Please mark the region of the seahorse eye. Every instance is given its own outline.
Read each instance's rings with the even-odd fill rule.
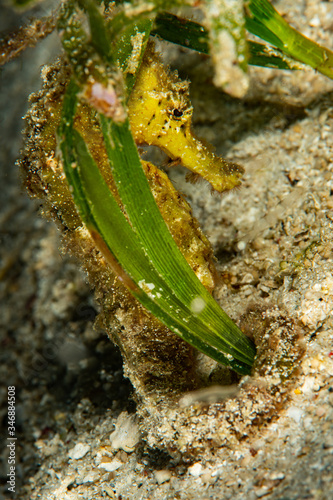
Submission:
[[[178,118],[182,116],[183,115],[183,111],[180,110],[176,108],[173,111],[173,113],[174,117]]]

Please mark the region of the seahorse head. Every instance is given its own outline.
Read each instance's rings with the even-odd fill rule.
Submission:
[[[170,159],[176,160],[194,173],[204,178],[210,182],[213,188],[220,192],[230,189],[240,184],[240,179],[243,173],[243,168],[238,165],[229,162],[214,154],[211,148],[207,148],[195,135],[192,130],[191,122],[193,110],[189,97],[189,82],[180,80],[177,73],[169,71],[162,63],[150,44],[144,58],[138,74],[137,79],[128,103],[130,122],[135,141],[139,144],[146,144],[158,146],[169,155]]]

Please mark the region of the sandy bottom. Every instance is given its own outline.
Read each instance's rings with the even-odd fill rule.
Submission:
[[[241,438],[233,437],[233,422],[219,421],[215,414],[216,406],[195,402],[198,416],[195,425],[192,412],[190,439],[204,435],[203,452],[194,457],[182,452],[169,454],[163,444],[168,443],[170,429],[186,438],[185,426],[180,429],[182,409],[174,410],[169,422],[154,420],[139,425],[131,385],[123,376],[121,356],[102,331],[93,328],[97,308],[84,276],[70,257],[60,256],[57,229],[38,215],[38,207],[23,194],[14,162],[21,145],[20,132],[28,94],[39,87],[38,67],[55,54],[55,40],[51,38],[6,67],[1,76],[1,214],[0,322],[1,342],[1,414],[6,440],[7,386],[16,386],[16,495],[3,488],[5,498],[36,499],[182,499],[187,500],[230,499],[331,499],[333,472],[333,276],[332,246],[333,232],[333,83],[312,71],[290,73],[252,68],[250,94],[242,101],[232,99],[212,88],[202,92],[203,74],[206,79],[210,71],[202,57],[177,53],[179,73],[191,76],[196,133],[214,143],[218,152],[244,165],[246,173],[242,189],[223,196],[212,195],[205,183],[189,185],[184,182],[184,172],[176,168],[169,173],[179,189],[186,194],[203,229],[213,244],[222,279],[215,295],[229,315],[238,321],[249,307],[275,310],[299,326],[299,348],[306,349],[282,401],[259,424],[253,416],[258,401],[252,401],[247,414],[253,425]],[[330,47],[333,18],[333,8],[330,2],[276,2],[277,8],[307,35]],[[1,478],[7,482],[9,448],[6,441],[1,454]],[[206,433],[209,426],[214,434],[226,439],[226,445],[219,445]],[[239,407],[231,400],[229,409],[236,417]],[[16,21],[8,12],[8,24]],[[172,64],[176,55],[171,51]]]

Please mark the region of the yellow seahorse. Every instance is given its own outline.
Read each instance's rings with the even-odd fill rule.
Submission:
[[[216,155],[196,138],[191,127],[191,121],[193,109],[189,99],[189,85],[187,81],[181,81],[176,72],[171,72],[165,68],[154,50],[152,42],[148,46],[133,89],[128,102],[128,111],[133,135],[137,144],[145,144],[159,146],[172,160],[177,160],[195,174],[198,174],[209,182],[215,190],[222,192],[233,188],[239,185],[244,171],[242,167],[234,163],[229,162]]]
[[[188,82],[181,81],[176,74],[166,69],[155,52],[153,44],[149,44],[128,103],[128,113],[134,138],[137,144],[145,144],[157,145],[167,153],[172,159],[176,159],[193,172],[207,179],[216,190],[221,192],[239,185],[243,169],[237,165],[227,162],[213,153],[196,138],[191,129],[192,108],[189,100],[188,89]],[[192,214],[191,208],[184,198],[179,194],[168,178],[166,174],[150,163],[142,160],[142,164],[155,200],[174,239],[184,256],[205,287],[212,293],[217,275],[215,268],[212,248]],[[52,110],[52,119],[46,117],[43,129],[38,135],[41,155],[48,159],[40,162],[43,166],[41,176],[47,184],[48,201],[55,206],[68,227],[72,227],[72,216],[67,208],[71,203],[71,197],[63,177],[61,163],[54,153],[56,146],[56,132],[61,112],[61,99],[59,99],[59,88],[63,91],[64,85],[55,88],[56,98],[51,100],[47,94],[43,95],[44,104],[37,113],[41,114],[43,109],[47,117]],[[78,106],[74,125],[81,133],[111,190],[120,204],[117,191],[110,173],[109,164],[99,123],[94,110],[87,104],[84,97]],[[68,77],[66,69],[64,77]]]

